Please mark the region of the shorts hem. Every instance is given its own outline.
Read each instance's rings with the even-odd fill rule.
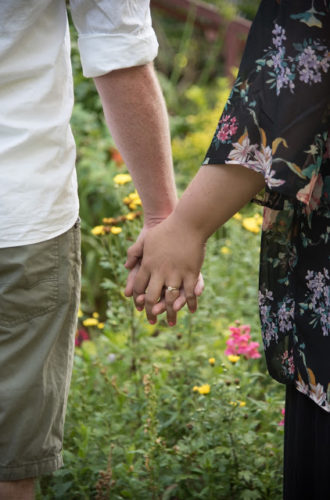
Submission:
[[[23,479],[33,478],[53,473],[58,469],[63,466],[63,461],[62,454],[60,453],[55,456],[49,458],[23,464],[19,466],[14,465],[4,466],[0,465],[0,481],[13,481]]]

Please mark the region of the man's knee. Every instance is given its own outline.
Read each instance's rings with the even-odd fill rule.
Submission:
[[[0,500],[34,500],[35,496],[35,482],[34,478],[30,478],[21,480],[0,482]]]

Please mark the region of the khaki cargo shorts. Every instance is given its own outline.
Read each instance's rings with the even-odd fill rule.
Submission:
[[[80,294],[80,228],[78,222],[71,230],[51,240],[31,245],[0,249],[0,481],[16,480],[53,472],[63,464],[61,455],[64,419],[72,368],[77,312]]]

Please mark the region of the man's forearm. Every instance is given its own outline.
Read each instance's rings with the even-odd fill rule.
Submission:
[[[175,206],[177,199],[174,178],[167,111],[162,93],[152,65],[147,65],[117,70],[100,77],[95,78],[95,83],[101,98],[107,123],[114,139],[132,176],[135,185],[142,199],[146,223],[166,217],[171,213]]]

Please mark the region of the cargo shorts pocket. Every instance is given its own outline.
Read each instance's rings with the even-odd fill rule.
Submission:
[[[10,327],[22,323],[53,310],[56,306],[58,295],[58,271],[59,239],[55,238],[50,240],[36,244],[0,249],[0,327]]]

